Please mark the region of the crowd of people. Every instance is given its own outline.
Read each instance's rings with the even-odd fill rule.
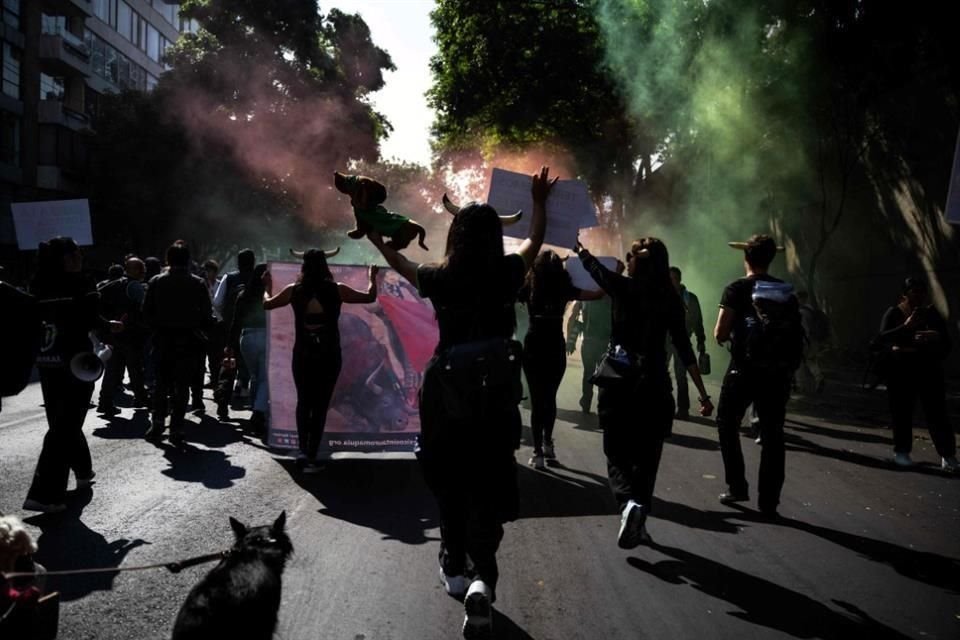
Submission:
[[[442,262],[433,265],[413,262],[372,228],[365,234],[393,270],[433,304],[440,332],[435,354],[421,374],[420,405],[421,430],[415,452],[427,484],[436,499],[441,522],[440,575],[447,592],[465,602],[464,637],[487,637],[499,573],[496,557],[505,523],[517,518],[519,503],[515,454],[521,442],[522,373],[528,384],[533,453],[528,464],[539,470],[558,460],[554,433],[559,385],[580,336],[584,373],[580,406],[585,413],[592,410],[594,387],[610,486],[621,511],[617,545],[628,550],[651,540],[646,527],[664,444],[675,420],[689,415],[688,375],[696,389],[699,415],[707,417],[715,410],[700,371],[709,366],[702,310],[697,296],[687,290],[662,241],[648,236],[635,240],[616,269],[608,269],[581,244],[572,247],[599,290],[574,288],[560,254],[541,250],[547,225],[545,204],[555,179],[545,167],[533,177],[531,230],[516,252],[504,255],[503,220],[487,203],[455,207]],[[170,442],[183,440],[187,411],[203,411],[202,392],[207,372],[220,419],[227,419],[235,393],[249,396],[252,430],[263,436],[268,420],[266,313],[290,305],[294,315],[295,339],[290,357],[297,397],[298,461],[305,474],[323,471],[319,451],[328,409],[342,363],[338,323],[342,305],[370,303],[376,300],[378,269],[371,266],[366,292],[335,282],[323,250],[305,251],[299,280],[275,292],[269,270],[247,249],[237,255],[237,270],[220,276],[217,262],[193,263],[187,243],[178,240],[167,249],[164,261],[129,256],[96,286],[85,276],[80,248],[69,238],[54,238],[40,246],[37,273],[29,289],[44,329],[37,361],[49,428],[23,508],[43,512],[63,511],[70,470],[79,486],[89,486],[95,474],[82,428],[96,384],[76,369],[75,357],[103,341],[113,352],[106,364],[96,409],[108,417],[119,412],[115,403],[126,375],[134,406],[151,410],[147,440],[160,441],[169,425]],[[798,368],[814,392],[824,388],[819,352],[826,335],[816,307],[769,271],[779,249],[771,237],[757,234],[735,248],[742,249],[745,275],[724,288],[713,336],[732,351],[717,403],[717,426],[727,489],[718,499],[725,504],[751,499],[740,439],[740,425],[751,405],[762,441],[756,500],[760,513],[775,519],[785,476],[784,418]],[[928,302],[922,280],[907,279],[900,301],[886,312],[876,343],[889,388],[897,465],[909,467],[913,406],[922,404],[944,469],[956,472],[955,439],[946,417],[942,360],[950,345],[945,323]],[[521,343],[517,337],[516,304],[525,305],[530,323]],[[562,321],[575,301],[565,340]],[[27,308],[22,291],[16,300]]]

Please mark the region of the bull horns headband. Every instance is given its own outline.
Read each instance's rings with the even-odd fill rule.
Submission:
[[[326,258],[331,258],[337,255],[340,251],[340,246],[332,250],[324,250],[323,252]],[[307,251],[301,250],[296,250],[291,248],[289,251],[291,255],[297,258],[303,258],[306,252]]]
[[[507,226],[515,223],[519,221],[523,214],[522,210],[519,210],[512,214],[504,216],[499,216],[504,226]],[[453,203],[446,194],[444,194],[442,200],[444,208],[453,215],[457,215],[460,211],[461,207]]]

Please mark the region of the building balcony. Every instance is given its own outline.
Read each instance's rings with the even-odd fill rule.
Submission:
[[[69,108],[59,100],[49,100],[43,99],[39,101],[38,116],[39,124],[51,124],[65,127],[78,132],[92,133],[91,122],[89,116],[82,112]]]
[[[43,11],[49,15],[60,15],[86,18],[94,16],[91,0],[42,0]]]
[[[91,73],[89,48],[82,39],[68,32],[64,31],[56,34],[42,34],[39,43],[39,56],[43,70],[53,76],[75,76],[88,77]]]

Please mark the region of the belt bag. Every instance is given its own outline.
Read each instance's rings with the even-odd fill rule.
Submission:
[[[593,374],[588,381],[599,388],[612,388],[638,381],[641,376],[641,358],[626,351],[618,345],[612,345],[600,359]]]
[[[521,369],[522,346],[518,341],[502,339],[492,339],[455,345],[445,350],[439,360],[439,376],[445,412],[453,419],[463,420],[481,418],[491,410],[518,404],[522,397]]]

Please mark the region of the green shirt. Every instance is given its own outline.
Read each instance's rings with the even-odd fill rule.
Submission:
[[[402,226],[411,220],[404,216],[390,211],[380,204],[374,207],[366,210],[354,207],[354,213],[360,225],[367,225],[386,237],[393,237]]]

